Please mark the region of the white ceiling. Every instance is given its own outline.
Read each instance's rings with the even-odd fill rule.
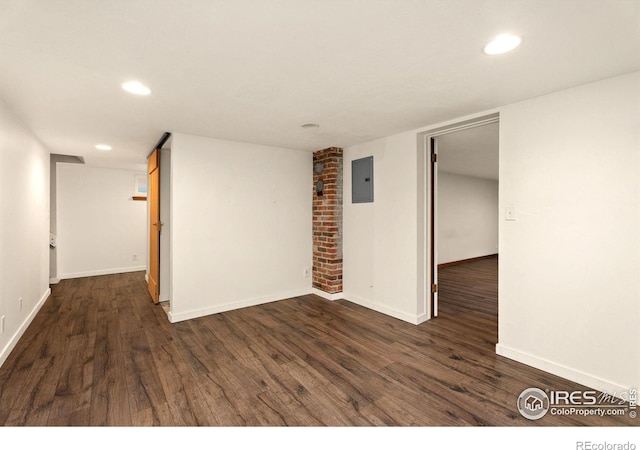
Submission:
[[[493,180],[498,180],[499,156],[499,124],[496,122],[443,135],[437,137],[438,163],[438,171]]]
[[[640,70],[640,0],[623,0],[223,0],[1,0],[0,5],[0,96],[53,153],[83,155],[88,164],[117,165],[141,163],[165,130],[311,151],[331,146],[343,147],[612,76]],[[523,45],[511,54],[489,57],[480,52],[483,45],[498,33],[507,31],[523,35]],[[154,90],[150,97],[133,97],[120,89],[121,82],[137,78]],[[100,153],[93,145],[104,142],[114,146],[112,152]],[[320,123],[320,129],[301,129],[301,123]]]

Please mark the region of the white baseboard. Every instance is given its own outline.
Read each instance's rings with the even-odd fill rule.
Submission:
[[[309,293],[309,288],[289,291],[271,295],[247,299],[198,309],[185,311],[177,313],[173,311],[176,307],[176,299],[171,299],[171,310],[168,315],[170,323],[174,323],[218,313],[277,301],[310,294]]]
[[[324,291],[320,290],[316,288],[312,288],[311,293],[331,301],[339,300],[344,298],[342,292],[334,293],[328,293]]]
[[[427,313],[423,313],[416,316],[416,320],[415,325],[418,325],[430,319],[429,315]]]
[[[516,361],[560,377],[608,394],[616,396],[623,392],[628,392],[631,387],[622,385],[564,365],[498,343],[496,346],[496,354]],[[530,386],[542,389],[547,388],[553,390],[555,386]]]
[[[106,275],[122,273],[135,272],[142,271],[146,270],[146,266],[131,266],[133,267],[128,267],[108,269],[102,269],[89,271],[61,274],[59,275],[59,279],[67,279],[80,278],[94,276]]]
[[[343,298],[351,302],[375,311],[412,324],[417,325],[423,322],[427,319],[426,314],[419,315],[414,315],[385,306],[378,303],[372,302],[364,298],[351,294],[345,293]]]
[[[49,287],[39,300],[32,311],[26,318],[5,346],[0,352],[0,367],[2,366],[24,333],[48,298],[51,294],[51,290]]]
[[[343,299],[360,305],[367,308],[412,324],[417,325],[427,320],[428,318],[427,314],[413,315],[377,304],[372,303],[360,297],[341,293],[330,294],[311,287],[311,292],[307,289],[286,292],[274,295],[255,298],[204,308],[177,313],[173,312],[174,303],[168,315],[170,323],[174,323],[195,318],[218,313],[272,302],[305,295],[314,294],[331,301]]]
[[[58,284],[60,282],[60,278],[50,278],[49,280],[49,284],[51,285]]]

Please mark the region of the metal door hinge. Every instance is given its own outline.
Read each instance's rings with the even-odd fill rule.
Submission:
[[[436,284],[432,284],[432,293],[437,293],[438,291],[438,285]]]

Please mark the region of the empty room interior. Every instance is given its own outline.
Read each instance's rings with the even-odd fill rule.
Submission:
[[[640,8],[638,0],[488,1],[152,1],[0,1],[0,426],[254,426],[357,427],[388,426],[637,427],[635,392],[640,385]],[[566,407],[595,407],[611,411],[603,415],[570,413]]]

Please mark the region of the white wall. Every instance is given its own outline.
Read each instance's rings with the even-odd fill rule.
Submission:
[[[412,323],[418,323],[426,318],[424,309],[416,301],[418,262],[416,255],[417,243],[417,175],[416,138],[415,133],[405,133],[344,149],[343,251],[343,294],[345,299]],[[351,203],[351,161],[368,156],[374,156],[374,203]]]
[[[58,163],[57,183],[58,277],[62,279],[142,270],[146,270],[146,201],[133,201],[135,171],[94,167],[74,164]]]
[[[498,253],[498,182],[494,180],[484,179],[443,172],[438,172],[438,204],[437,218],[438,222],[437,233],[438,244],[437,261],[440,264]]]
[[[172,212],[172,288],[170,320],[175,321],[309,293],[312,279],[303,277],[303,267],[311,267],[312,253],[312,153],[178,134],[174,134],[171,148]]]
[[[0,365],[4,362],[22,334],[50,293],[49,284],[49,249],[48,245],[49,223],[49,153],[26,127],[0,101],[0,317],[5,315],[5,330],[0,336]],[[18,303],[22,296],[22,310]]]
[[[640,385],[640,204],[640,72],[579,87],[502,108],[500,128],[500,200],[502,212],[507,204],[516,208],[516,221],[500,221],[499,328],[498,353],[542,368],[596,388],[616,390]]]
[[[640,285],[640,72],[606,80],[475,115],[479,117],[500,113],[500,155],[499,246],[500,252],[498,353],[594,388],[612,392],[640,384]],[[426,267],[423,262],[427,252],[424,233],[426,180],[422,136],[475,117],[470,116],[345,148],[345,193],[350,193],[350,160],[365,156],[374,155],[375,203],[353,205],[347,197],[344,206],[344,298],[416,324],[424,319]],[[505,205],[515,206],[517,221],[504,222]]]

